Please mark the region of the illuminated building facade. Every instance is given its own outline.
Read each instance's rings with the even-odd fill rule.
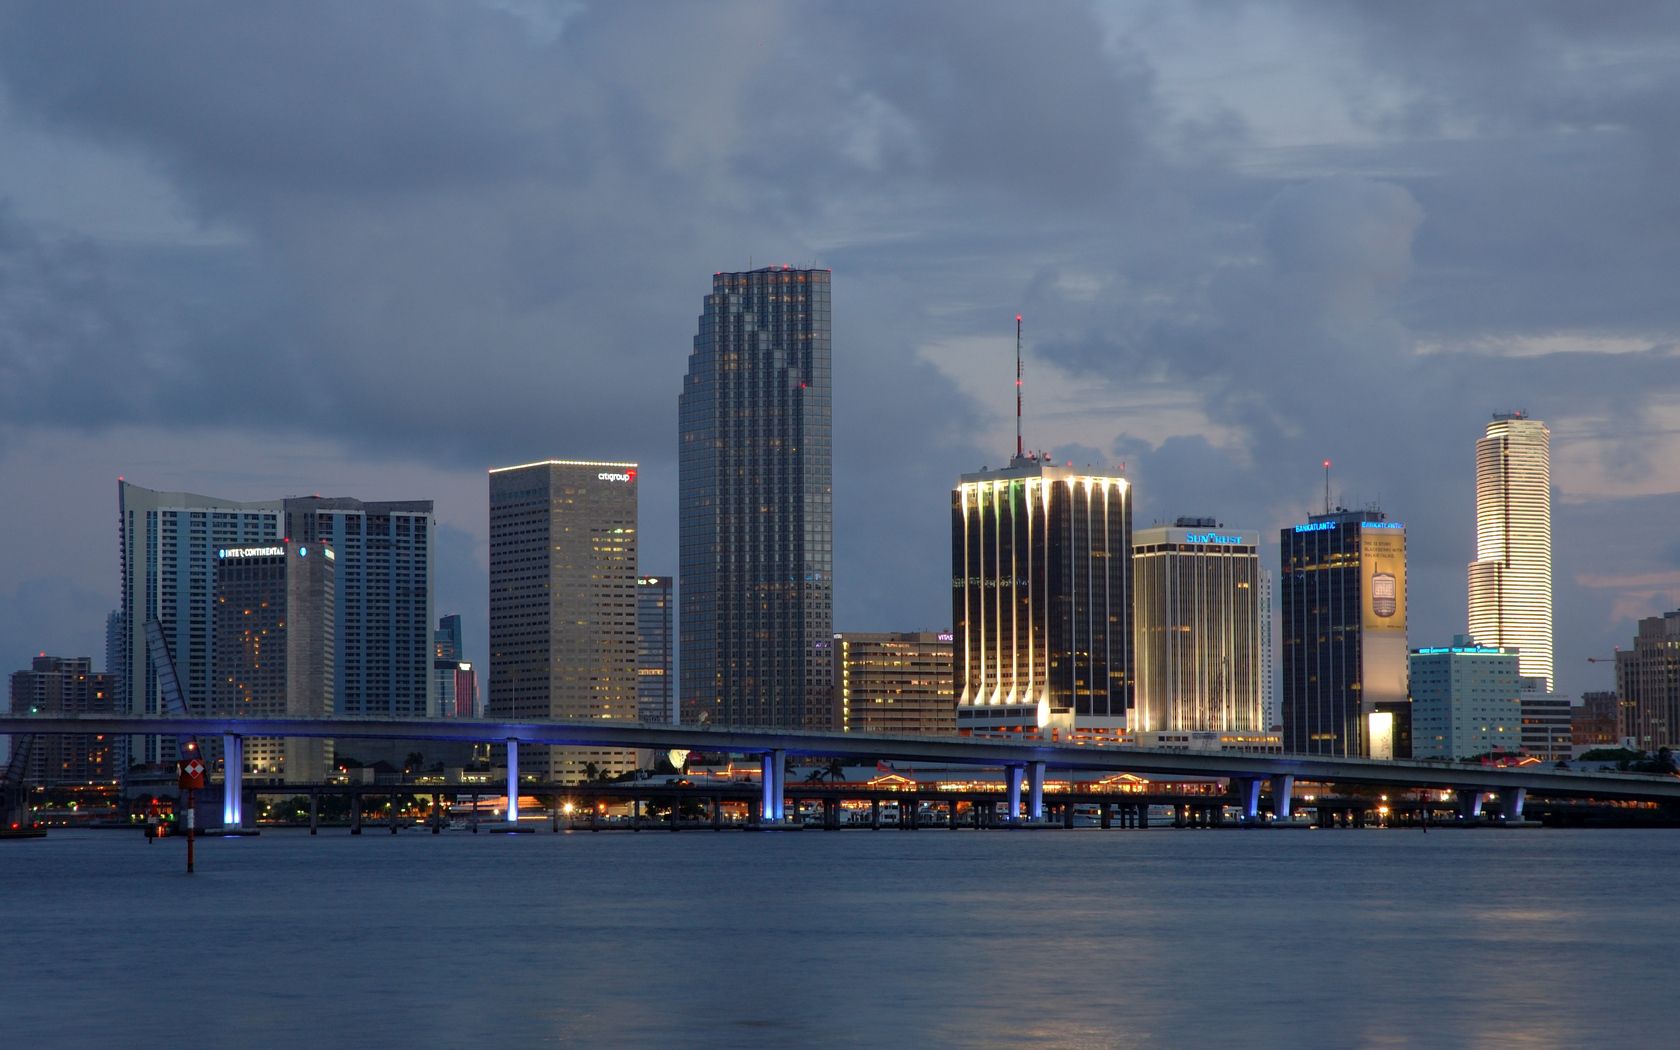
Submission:
[[[952,587],[958,732],[1033,732],[1063,738],[1074,734],[1119,735],[1134,691],[1131,553],[1131,491],[1127,480],[1059,467],[1033,456],[1015,456],[1008,467],[963,475],[952,494]]]
[[[337,552],[335,594],[337,646],[335,700],[339,713],[351,716],[406,718],[436,717],[441,713],[434,676],[433,635],[434,518],[432,500],[368,502],[350,498],[301,497],[283,500],[284,536],[303,544],[321,544]]]
[[[953,653],[953,636],[949,633],[921,632],[838,632],[834,637],[836,709],[842,731],[911,735],[953,735],[956,731]]]
[[[637,674],[638,716],[644,723],[675,724],[679,718],[674,694],[673,655],[673,578],[646,576],[637,579]]]
[[[336,714],[335,551],[319,544],[284,541],[271,544],[218,549],[214,588],[215,678],[210,705],[212,715],[236,717],[326,717]],[[321,783],[332,767],[334,742],[322,739],[248,737],[242,751],[244,771],[255,779],[283,783]]]
[[[1262,599],[1257,532],[1223,527],[1211,519],[1180,518],[1174,525],[1136,530],[1131,544],[1136,674],[1135,709],[1128,728],[1136,733],[1202,731],[1260,731],[1268,728],[1263,693]]]
[[[33,659],[31,669],[14,672],[10,679],[10,713],[17,715],[35,714],[46,715],[118,714],[112,674],[92,672],[90,657],[58,657],[42,654]],[[119,778],[117,738],[107,734],[40,734],[33,737],[24,771],[25,784],[44,787],[111,787]]]
[[[1624,710],[1624,731],[1636,749],[1647,751],[1680,746],[1680,610],[1639,620],[1632,650],[1619,650],[1615,653],[1617,690]]]
[[[1409,656],[1412,723],[1412,756],[1421,759],[1468,759],[1498,751],[1514,753],[1523,749],[1523,719],[1517,650],[1476,644],[1469,636],[1458,635],[1451,646],[1412,649]]]
[[[433,676],[439,714],[445,718],[471,718],[478,716],[476,678],[471,662],[463,661],[464,643],[461,618],[457,613],[441,617],[433,637]]]
[[[679,401],[679,629],[681,722],[823,728],[832,724],[833,546],[831,444],[831,273],[783,266],[714,275],[712,292],[706,296]]]
[[[145,622],[158,620],[177,670],[182,695],[188,714],[207,714],[213,689],[214,582],[218,551],[230,547],[276,544],[282,535],[282,501],[238,502],[185,493],[150,490],[118,479],[122,621],[121,663],[110,668],[123,682],[117,687],[131,715],[165,715],[157,674],[146,647]],[[129,761],[140,763],[171,763],[177,758],[175,737],[128,737]]]
[[[1469,634],[1481,644],[1517,648],[1522,676],[1543,679],[1545,693],[1553,688],[1553,610],[1549,454],[1549,431],[1545,424],[1518,412],[1496,414],[1476,446],[1476,559],[1468,569]]]
[[[545,461],[490,471],[489,717],[504,719],[637,719],[637,466],[629,462]],[[521,750],[520,770],[557,781],[582,781],[591,770],[615,774],[635,769],[635,752],[630,749],[530,747]]]
[[[1406,548],[1404,526],[1374,509],[1314,515],[1305,523],[1281,530],[1280,605],[1283,733],[1286,752],[1338,756],[1406,757],[1392,743],[1405,733],[1408,655],[1406,625]]]

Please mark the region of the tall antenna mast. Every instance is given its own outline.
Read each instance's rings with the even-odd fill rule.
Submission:
[[[1331,512],[1330,505],[1330,471],[1332,463],[1330,459],[1326,459],[1322,462],[1325,474],[1325,509],[1324,513],[1327,515]]]
[[[1016,412],[1017,434],[1017,446],[1016,459],[1024,458],[1024,443],[1022,433],[1022,315],[1018,314],[1016,318],[1017,325],[1016,354],[1017,373],[1015,383],[1017,399]]]

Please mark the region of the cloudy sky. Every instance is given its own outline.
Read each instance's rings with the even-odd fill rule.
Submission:
[[[1197,513],[1272,535],[1322,501],[1321,459],[1332,457],[1339,501],[1381,506],[1409,526],[1413,644],[1440,644],[1465,627],[1465,567],[1473,552],[1473,446],[1491,412],[1523,407],[1552,426],[1559,689],[1607,688],[1609,670],[1586,662],[1630,638],[1636,618],[1680,606],[1680,191],[1680,6],[1668,4],[813,3],[459,3],[77,5],[10,3],[0,9],[0,486],[0,661],[11,670],[35,651],[102,655],[103,616],[118,600],[115,480],[252,500],[304,493],[437,501],[440,609],[467,615],[470,656],[485,658],[487,466],[547,457],[630,458],[642,463],[642,570],[675,572],[676,396],[711,273],[780,261],[833,268],[837,626],[846,630],[940,628],[948,623],[948,490],[958,473],[1002,461],[1012,446],[1013,317],[1027,315],[1027,442],[1064,460],[1125,468],[1137,487],[1137,523]]]

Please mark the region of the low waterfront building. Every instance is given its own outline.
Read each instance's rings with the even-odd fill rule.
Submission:
[[[1477,645],[1466,635],[1457,635],[1450,646],[1413,649],[1410,654],[1412,756],[1421,759],[1464,759],[1497,751],[1517,752],[1523,745],[1523,705],[1516,649]]]

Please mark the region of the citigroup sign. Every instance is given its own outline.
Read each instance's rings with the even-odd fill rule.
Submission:
[[[622,483],[629,483],[635,480],[637,472],[634,468],[622,472],[602,471],[597,474],[597,480]]]

